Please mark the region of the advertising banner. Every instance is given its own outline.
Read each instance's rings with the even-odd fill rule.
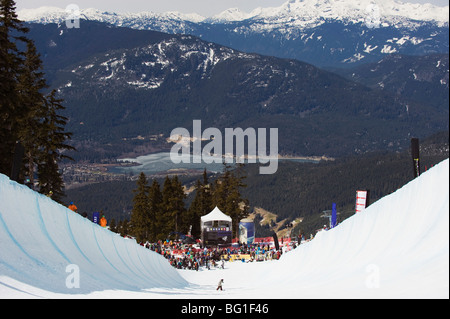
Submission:
[[[242,220],[239,224],[239,242],[245,244],[253,244],[255,239],[255,227],[253,222],[251,221],[247,222]]]
[[[98,212],[94,212],[93,215],[93,219],[92,221],[97,224],[99,224],[100,220],[100,213]]]
[[[336,203],[333,203],[332,206],[332,212],[330,228],[334,228],[336,226],[337,222],[337,214]]]
[[[419,140],[416,138],[412,138],[411,141],[411,153],[413,161],[413,170],[414,178],[418,177],[421,173],[420,166],[420,157],[419,144]]]
[[[369,191],[365,190],[358,190],[356,193],[356,213],[363,211],[368,205],[368,203]]]

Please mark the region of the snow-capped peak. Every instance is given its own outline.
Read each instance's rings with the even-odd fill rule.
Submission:
[[[160,14],[159,15],[160,17],[165,18],[176,20],[180,20],[194,22],[196,23],[201,22],[205,20],[205,17],[195,13],[186,14],[175,11],[172,11]]]
[[[18,16],[22,21],[47,23],[54,22],[55,19],[60,19],[61,16],[67,16],[67,10],[56,7],[44,6],[39,8],[33,9],[23,9],[18,12]]]
[[[297,18],[303,20],[311,20],[323,18],[330,19],[354,19],[364,18],[370,15],[376,15],[380,18],[385,19],[402,17],[414,20],[444,22],[448,23],[449,19],[448,6],[444,7],[440,7],[429,4],[421,4],[405,3],[395,0],[295,0],[289,0],[279,7],[275,8],[259,8],[254,10],[250,15],[254,18],[270,19],[284,17],[288,17]]]
[[[401,17],[414,20],[427,21],[436,21],[442,23],[448,23],[449,19],[449,7],[439,7],[428,3],[426,4],[409,3],[396,0],[289,0],[278,7],[257,8],[249,13],[244,12],[235,7],[224,11],[219,14],[212,17],[211,21],[240,21],[248,19],[263,20],[269,20],[273,21],[279,19],[296,19],[303,21],[312,21],[322,19],[329,19],[352,20],[365,19],[371,15],[376,15],[376,18],[385,19],[397,19]]]
[[[213,16],[211,19],[213,21],[241,21],[251,17],[253,15],[244,12],[239,9],[240,8],[230,8],[218,14]]]

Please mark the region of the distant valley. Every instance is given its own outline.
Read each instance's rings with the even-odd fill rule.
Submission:
[[[448,129],[448,108],[443,107],[441,101],[429,106],[421,101],[399,99],[395,93],[361,84],[300,61],[246,53],[186,35],[171,35],[158,32],[115,27],[100,22],[82,21],[83,27],[79,29],[67,29],[64,24],[31,24],[31,34],[42,56],[51,86],[57,88],[65,103],[70,121],[68,129],[75,133],[75,142],[82,153],[83,144],[91,147],[89,155],[95,150],[112,158],[128,153],[153,142],[133,139],[138,136],[168,135],[174,127],[184,127],[190,130],[194,119],[200,119],[210,127],[222,129],[228,127],[279,128],[279,144],[280,154],[302,156],[338,156],[362,153],[378,149],[399,150],[407,147],[410,136],[426,136],[438,131]],[[167,148],[162,139],[159,149]],[[448,88],[448,82],[440,85]]]

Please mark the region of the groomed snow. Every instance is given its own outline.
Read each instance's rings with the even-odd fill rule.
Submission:
[[[394,193],[373,204],[363,212],[348,219],[332,230],[320,233],[311,241],[284,255],[277,261],[246,263],[239,262],[227,263],[224,269],[194,271],[173,269],[164,258],[87,220],[23,186],[10,181],[7,177],[0,175],[0,298],[9,298],[199,298],[251,298],[449,298],[449,160],[447,159]],[[66,282],[74,273],[70,265],[76,265],[80,271],[80,288],[68,288]],[[224,291],[215,291],[216,285],[221,278],[225,280]]]

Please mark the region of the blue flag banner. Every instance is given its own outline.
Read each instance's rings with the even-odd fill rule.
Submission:
[[[334,228],[336,226],[337,220],[337,216],[336,203],[333,203],[332,206],[332,210],[331,223],[330,228]]]
[[[100,213],[98,212],[94,212],[93,215],[93,220],[92,220],[94,223],[99,224],[100,218]]]

